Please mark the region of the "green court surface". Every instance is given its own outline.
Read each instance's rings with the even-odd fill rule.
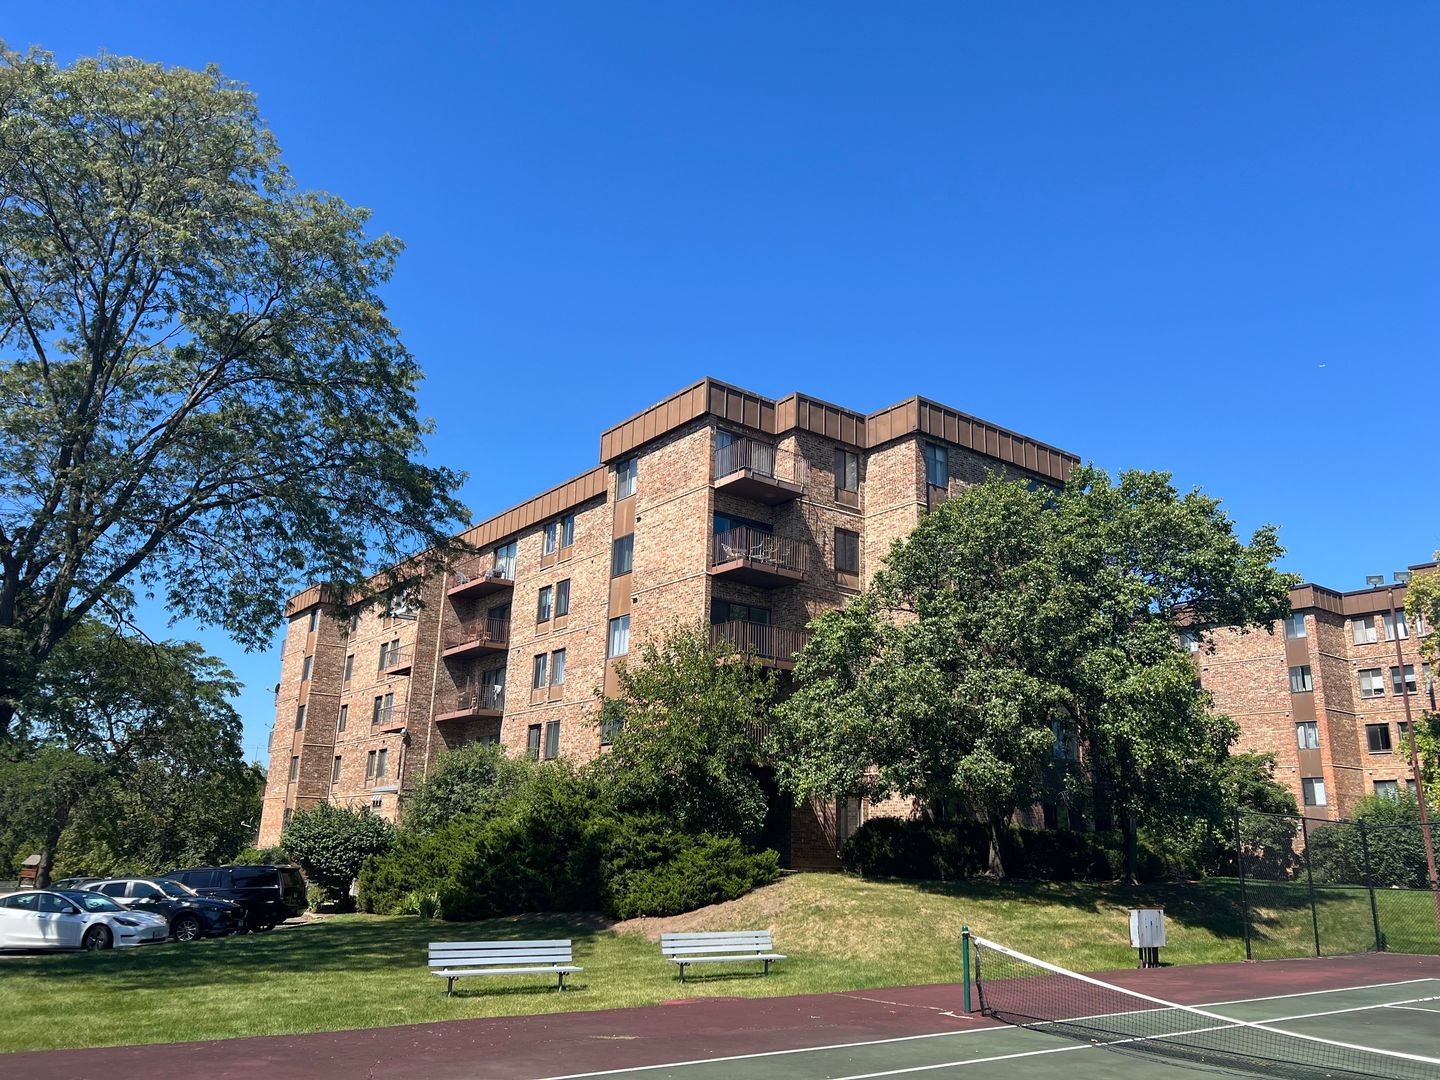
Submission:
[[[1143,1040],[1125,1045],[1096,1046],[1037,1029],[991,1025],[934,1034],[747,1054],[740,1046],[734,1055],[632,1068],[566,1074],[549,1080],[577,1080],[588,1077],[634,1077],[638,1080],[722,1080],[874,1080],[911,1075],[986,1080],[1000,1077],[1081,1080],[1195,1077],[1196,1071],[1224,1075],[1314,1076],[1318,1073],[1276,1071],[1260,1073],[1222,1064],[1171,1063],[1155,1055]],[[1440,1079],[1440,1068],[1398,1055],[1440,1056],[1440,979],[1427,978],[1342,989],[1219,1002],[1198,1007],[1235,1021],[1259,1023],[1291,1033],[1392,1052],[1396,1077]],[[1296,1038],[1297,1060],[1307,1060],[1315,1043]],[[1357,1053],[1354,1066],[1366,1073],[1365,1055]],[[1285,1035],[1269,1037],[1272,1047],[1285,1045]]]

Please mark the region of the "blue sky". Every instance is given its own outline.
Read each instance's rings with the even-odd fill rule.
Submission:
[[[12,6],[0,30],[11,46],[43,45],[64,60],[102,50],[192,67],[211,62],[252,86],[298,180],[374,210],[374,225],[408,244],[386,299],[427,376],[421,409],[438,423],[432,458],[470,471],[466,500],[482,518],[595,463],[600,429],[707,373],[772,396],[798,389],[866,411],[918,392],[1116,468],[1161,468],[1222,498],[1243,530],[1275,521],[1290,552],[1285,567],[1340,589],[1429,557],[1440,542],[1432,463],[1440,280],[1440,79],[1434,62],[1440,7],[1432,4],[672,4],[282,4],[72,3]],[[228,661],[245,682],[246,750],[260,753],[271,725],[275,655],[243,653],[219,634],[179,627]],[[166,633],[164,612],[147,609],[148,626]]]

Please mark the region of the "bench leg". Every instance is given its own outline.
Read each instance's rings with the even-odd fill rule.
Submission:
[[[558,991],[563,992],[565,988],[565,977],[566,973],[562,972],[558,972]]]
[[[770,960],[763,960],[764,968],[763,975],[768,977],[768,971],[770,964]]]
[[[447,997],[453,997],[453,983],[454,981],[453,977],[447,977]]]
[[[683,984],[685,981],[685,963],[681,962],[679,965],[680,978],[680,982]]]

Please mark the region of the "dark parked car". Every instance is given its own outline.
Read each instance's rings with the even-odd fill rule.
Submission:
[[[306,885],[298,867],[265,865],[202,867],[175,871],[161,876],[167,879],[177,881],[204,897],[212,897],[235,901],[246,910],[246,927],[254,932],[263,931],[302,913],[307,905]]]
[[[59,891],[87,888],[91,883],[102,880],[101,878],[84,876],[72,876],[52,883],[48,888]]]
[[[176,941],[187,942],[206,936],[220,936],[245,930],[246,912],[243,906],[231,900],[200,896],[186,886],[172,880],[143,878],[122,878],[96,881],[84,886],[87,890],[102,893],[124,907],[162,916],[167,919],[170,934]]]

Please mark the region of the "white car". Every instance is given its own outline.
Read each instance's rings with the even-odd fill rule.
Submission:
[[[95,950],[165,941],[169,932],[166,919],[152,914],[125,910],[103,894],[78,890],[53,891],[43,890],[23,890],[0,896],[0,949],[76,949]]]

